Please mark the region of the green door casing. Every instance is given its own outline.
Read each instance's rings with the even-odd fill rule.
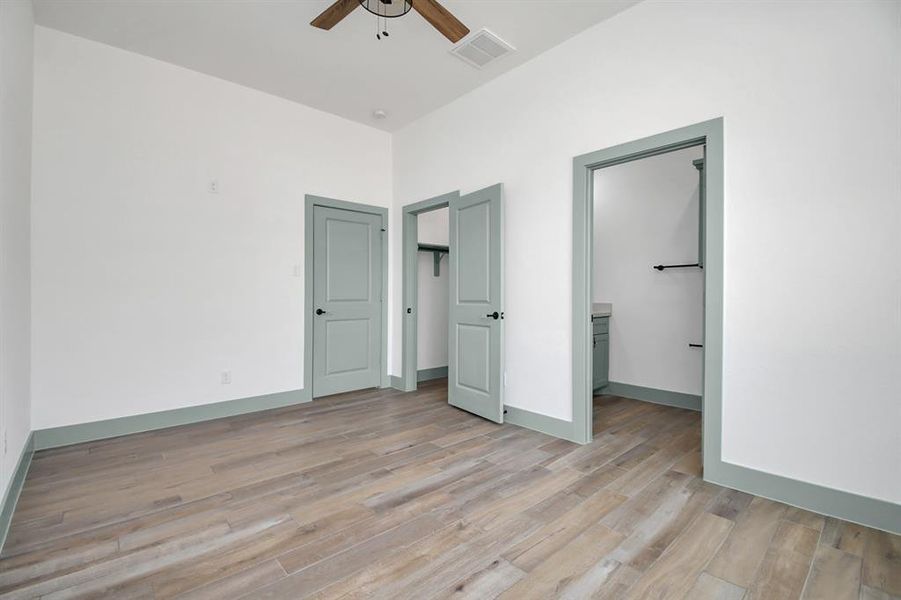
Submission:
[[[313,312],[313,393],[315,397],[379,386],[381,362],[382,268],[381,217],[374,214],[316,206],[314,210],[313,304],[310,308]]]
[[[450,239],[449,282],[449,335],[448,402],[452,405],[498,423],[503,423],[503,236],[502,185],[498,184],[449,201]]]

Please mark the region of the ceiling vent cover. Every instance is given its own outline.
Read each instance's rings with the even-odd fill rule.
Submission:
[[[452,49],[451,53],[472,66],[480,69],[497,59],[515,50],[515,48],[490,31],[484,28],[468,36]]]

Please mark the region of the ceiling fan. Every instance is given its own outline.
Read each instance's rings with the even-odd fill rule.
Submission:
[[[411,6],[436,29],[454,44],[468,34],[470,30],[451,13],[435,0],[337,0],[310,23],[312,26],[325,30],[329,30],[346,17],[355,9],[361,5],[374,14],[383,17],[390,17],[401,16],[407,13]],[[379,10],[378,5],[383,6],[383,10]],[[373,9],[370,5],[374,5],[378,8]]]

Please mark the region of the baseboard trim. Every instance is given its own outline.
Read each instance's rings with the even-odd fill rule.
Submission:
[[[573,441],[573,426],[571,421],[564,421],[556,418],[519,408],[505,405],[504,408],[504,422],[540,432],[550,436]]]
[[[312,400],[303,389],[205,405],[35,431],[30,433],[0,508],[0,550],[4,542],[35,451],[215,419],[300,404]],[[713,483],[895,534],[901,535],[901,505],[786,477],[727,462],[719,461],[704,467],[704,479]],[[505,406],[505,422],[559,438],[574,441],[573,423],[512,406]],[[662,402],[659,395],[642,394],[644,388],[611,382],[605,393],[698,410],[685,405]],[[403,391],[402,377],[390,376],[391,386]]]
[[[601,392],[603,394],[612,395],[681,408],[697,411],[701,411],[701,396],[690,394],[645,387],[611,381]]]
[[[409,391],[406,390],[404,385],[403,378],[401,377],[391,375],[389,378],[390,386],[391,387],[397,390],[404,392]]]
[[[417,382],[422,382],[436,379],[445,378],[448,376],[448,369],[447,365],[442,367],[439,367],[417,370]]]
[[[15,509],[26,479],[34,453],[34,434],[30,433],[18,461],[17,465],[3,499],[0,509],[0,552],[4,546]]]
[[[901,504],[881,500],[794,479],[719,460],[717,464],[704,467],[704,479],[713,483],[777,501],[821,514],[841,519],[896,534],[901,536]]]
[[[34,451],[155,430],[233,416],[295,405],[311,401],[310,393],[305,390],[295,390],[196,406],[66,426],[37,430],[33,432]]]

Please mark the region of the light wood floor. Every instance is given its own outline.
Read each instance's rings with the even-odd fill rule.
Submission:
[[[369,598],[623,598],[758,599],[762,598],[889,599],[901,595],[901,538],[703,482],[699,477],[699,414],[605,395],[596,399],[595,442],[582,447],[510,425],[497,426],[446,405],[443,381],[423,385],[419,392],[369,391],[321,400],[306,405],[37,453],[0,560],[0,591],[15,598]]]

